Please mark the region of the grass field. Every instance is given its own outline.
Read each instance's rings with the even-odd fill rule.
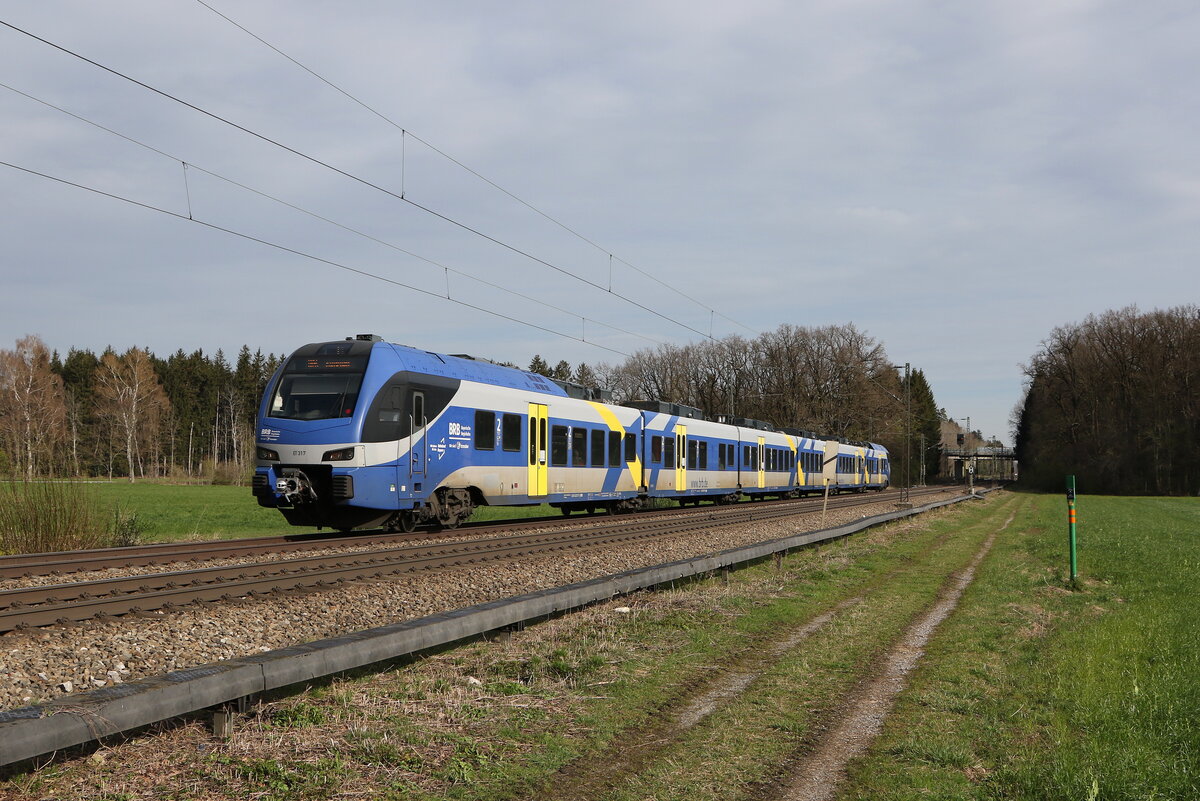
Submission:
[[[312,528],[290,526],[277,510],[260,507],[248,487],[170,484],[159,482],[95,481],[72,485],[101,511],[100,518],[107,521],[116,507],[125,515],[135,515],[143,542],[156,542],[186,539],[228,539],[298,533],[316,530]],[[484,507],[476,510],[473,521],[553,515],[560,512],[542,504],[534,507]]]
[[[1200,798],[1200,586],[1200,498],[1079,498],[1080,590],[1067,590],[1065,499],[1038,495],[1032,510],[1018,521],[1015,536],[1000,539],[956,613],[943,625],[872,753],[853,770],[854,789],[845,798],[1191,799]]]

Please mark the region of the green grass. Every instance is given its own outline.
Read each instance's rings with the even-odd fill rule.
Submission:
[[[957,611],[938,634],[873,751],[852,772],[855,784],[843,798],[1190,799],[1200,797],[1200,604],[1197,600],[1197,569],[1200,565],[1200,499],[1079,497],[1079,590],[1068,589],[1065,500],[1058,496],[1030,496],[1031,510],[1016,521],[1014,533],[1000,540]]]
[[[201,485],[179,485],[151,482],[119,482],[87,484],[101,505],[108,507],[119,505],[123,511],[136,513],[142,529],[143,541],[167,541],[192,538],[206,539],[216,537],[225,539],[286,534],[302,530],[288,525],[277,510],[260,507],[248,487]]]
[[[111,521],[112,509],[119,508],[124,515],[136,515],[142,542],[153,542],[212,538],[229,539],[302,533],[316,530],[309,527],[292,527],[277,510],[260,507],[248,487],[209,485],[181,485],[147,481],[131,483],[124,481],[98,481],[69,485],[78,489],[87,502],[101,511],[100,517],[106,525]],[[545,505],[530,507],[484,507],[477,509],[472,520],[483,521],[559,515],[558,511]]]

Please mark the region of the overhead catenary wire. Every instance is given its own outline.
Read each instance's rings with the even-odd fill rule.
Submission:
[[[199,4],[291,63],[392,127],[400,131],[402,138],[402,165],[404,143],[407,137],[411,137],[432,151],[578,239],[607,255],[610,260],[610,276],[608,292],[612,293],[611,278],[611,260],[616,260],[660,285],[711,313],[754,333],[758,331],[722,313],[628,261],[617,256],[593,240],[507,189],[456,158],[406,128],[372,106],[217,9],[204,0],[196,0]],[[402,166],[402,196],[404,182]]]
[[[446,296],[359,268],[319,256],[285,245],[200,219],[190,218],[178,212],[63,178],[6,161],[0,159],[0,165],[31,175],[123,202],[146,210],[153,211],[183,221],[195,224],[342,270],[442,300],[446,300],[472,310],[482,312],[497,318],[516,323],[563,338],[588,344],[627,358],[632,357],[629,353],[592,341],[587,341],[575,336],[481,306]]]
[[[133,84],[309,162],[412,206],[532,261],[538,263],[576,280],[599,289],[603,287],[551,262],[545,260],[423,205],[415,203],[403,195],[355,174],[349,172],[227,118],[144,82],[4,20],[0,20],[1,25]],[[609,293],[651,314],[688,330],[702,337],[708,338],[703,331],[651,308],[619,293]]]
[[[291,209],[440,269],[446,272],[447,298],[449,293],[449,273],[452,272],[496,290],[581,320],[587,319],[578,313],[484,279],[478,276],[421,255],[393,243],[370,234],[203,167],[189,162],[147,143],[103,125],[86,117],[4,83],[0,82],[1,87],[32,101],[70,117],[172,161],[181,163],[183,167],[185,192],[187,196],[188,218],[192,219],[193,211],[191,191],[186,172],[193,169],[243,190]],[[658,344],[664,344],[663,340],[594,319],[593,323],[610,330]]]

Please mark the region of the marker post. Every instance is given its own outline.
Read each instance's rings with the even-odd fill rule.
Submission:
[[[1077,576],[1076,524],[1076,491],[1075,476],[1070,474],[1067,478],[1068,522],[1069,546],[1070,576],[1071,582],[1075,583]]]

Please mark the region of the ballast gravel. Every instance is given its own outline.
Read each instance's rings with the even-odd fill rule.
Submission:
[[[188,607],[174,611],[10,633],[0,637],[0,709],[18,707],[69,694],[312,641],[631,570],[676,561],[846,523],[895,509],[890,501],[830,512],[822,525],[819,512],[772,522],[759,522],[600,550],[567,551],[551,557],[491,564],[304,593]],[[924,503],[960,493],[950,490],[943,496],[921,498]]]

